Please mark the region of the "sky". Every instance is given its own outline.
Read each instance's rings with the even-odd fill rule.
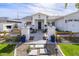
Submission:
[[[73,12],[76,12],[77,10],[74,5],[74,4],[71,3],[70,5],[69,3],[67,8],[64,7],[65,4],[63,3],[49,3],[51,4],[47,3],[0,3],[0,17],[6,17],[13,18],[17,18],[17,14],[18,16],[18,18],[22,18],[26,16],[29,16],[36,13],[40,13],[38,12],[42,13],[52,16],[63,16],[69,14]]]

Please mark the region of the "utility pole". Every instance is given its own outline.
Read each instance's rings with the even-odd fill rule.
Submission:
[[[17,17],[15,18],[19,19],[19,11],[17,7]]]

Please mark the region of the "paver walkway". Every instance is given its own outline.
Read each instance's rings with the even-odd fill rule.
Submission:
[[[28,55],[31,56],[44,55],[48,55],[48,53],[46,49],[45,50],[44,45],[36,45],[35,48],[30,51]],[[31,47],[33,48],[32,45]]]
[[[48,56],[48,54],[45,50],[47,49],[39,49],[39,53],[38,55],[38,50],[36,49],[32,50],[31,51],[28,55],[32,56],[36,55],[34,56],[40,55],[38,56],[44,55]]]

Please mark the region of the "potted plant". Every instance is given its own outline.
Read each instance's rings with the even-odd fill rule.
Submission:
[[[26,41],[26,36],[24,35],[21,36],[21,41],[24,42]]]

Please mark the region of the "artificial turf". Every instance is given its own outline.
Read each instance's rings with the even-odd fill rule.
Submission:
[[[79,56],[79,44],[59,44],[60,47],[63,52],[66,56]]]
[[[15,44],[0,44],[0,56],[13,56],[14,54],[14,52]]]

